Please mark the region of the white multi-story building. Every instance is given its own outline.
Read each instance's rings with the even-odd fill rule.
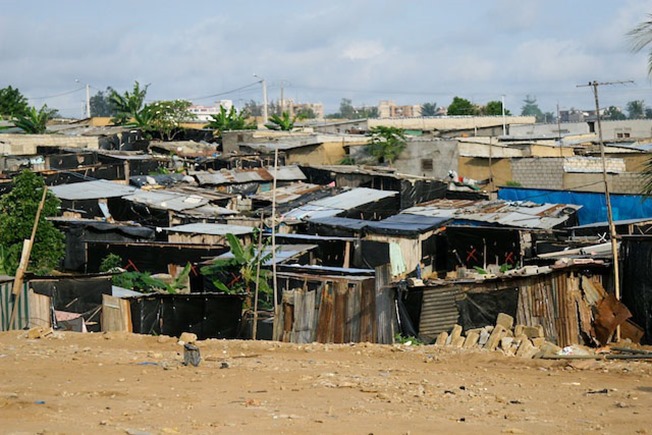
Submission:
[[[216,104],[212,106],[208,106],[194,105],[190,106],[189,111],[197,117],[197,121],[206,122],[211,120],[211,115],[217,114],[220,112],[220,108],[223,107],[228,111],[234,106],[232,100],[221,100],[216,102]]]

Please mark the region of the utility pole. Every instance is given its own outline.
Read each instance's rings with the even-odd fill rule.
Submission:
[[[597,126],[599,143],[602,163],[603,180],[605,192],[605,199],[607,206],[607,213],[613,259],[614,287],[614,294],[616,299],[620,302],[620,285],[619,268],[618,245],[616,231],[614,223],[607,176],[606,163],[600,113],[599,99],[598,94],[598,87],[604,85],[610,85],[632,83],[632,81],[602,82],[593,81],[585,85],[577,85],[577,87],[592,87],[595,101]],[[620,327],[616,327],[616,341],[620,341]]]
[[[91,118],[90,98],[90,85],[88,84],[85,85],[86,91],[86,118]]]
[[[255,73],[254,72],[253,76],[259,78],[262,86],[263,105],[262,112],[263,120],[262,122],[263,126],[267,123],[268,119],[268,110],[267,91],[266,80]]]
[[[506,129],[505,110],[505,95],[503,95],[501,96],[502,116],[502,132],[503,136],[506,136]]]
[[[559,142],[560,157],[563,157],[562,142],[561,134],[560,117],[559,103],[558,102],[556,106],[557,116],[558,138]]]

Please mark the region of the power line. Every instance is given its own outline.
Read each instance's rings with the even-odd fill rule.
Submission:
[[[82,87],[77,89],[59,94],[49,96],[37,97],[30,97],[31,100],[38,100],[49,99],[67,95],[75,93],[85,89],[85,87]]]

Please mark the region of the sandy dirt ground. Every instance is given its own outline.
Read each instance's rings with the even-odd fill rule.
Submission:
[[[652,433],[652,361],[572,361],[524,360],[494,352],[407,345],[300,345],[266,342],[209,340],[197,342],[203,359],[198,367],[183,366],[183,347],[173,338],[114,333],[98,334],[58,333],[39,339],[27,339],[25,331],[0,332],[0,433],[124,433],[133,434],[206,433],[319,433],[358,434],[484,433]]]

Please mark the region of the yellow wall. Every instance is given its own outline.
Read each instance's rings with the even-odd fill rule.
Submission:
[[[480,180],[486,179],[493,175],[493,186],[505,185],[508,181],[512,181],[512,176],[511,163],[510,159],[492,159],[490,172],[489,165],[489,158],[458,157],[458,176]]]

